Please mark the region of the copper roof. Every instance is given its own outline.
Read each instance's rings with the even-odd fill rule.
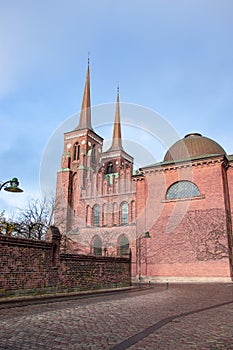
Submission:
[[[90,77],[89,58],[88,60],[88,65],[86,74],[86,78],[84,90],[82,105],[81,110],[79,123],[75,130],[88,129],[92,130],[91,119],[91,110],[90,91]]]
[[[205,137],[198,133],[189,133],[182,139],[178,141],[170,147],[166,154],[165,153],[164,161],[177,161],[187,159],[195,159],[196,157],[200,158],[200,156],[219,155],[226,155],[226,153],[222,147],[218,143],[214,141],[209,138]]]
[[[121,150],[123,149],[122,144],[121,131],[120,112],[119,92],[119,87],[118,85],[117,90],[116,107],[115,116],[113,133],[112,140],[112,144],[110,150]]]

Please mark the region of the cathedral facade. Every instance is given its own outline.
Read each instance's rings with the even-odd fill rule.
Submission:
[[[229,156],[218,143],[197,133],[189,134],[174,144],[167,152],[162,162],[146,166],[137,171],[133,171],[133,157],[127,153],[122,144],[120,113],[119,88],[117,92],[115,116],[111,146],[107,151],[103,151],[103,138],[92,129],[90,93],[90,74],[88,65],[82,105],[79,122],[76,128],[64,134],[64,152],[62,156],[61,169],[57,175],[55,215],[55,224],[70,243],[70,250],[76,253],[83,253],[98,256],[125,256],[132,253],[132,275],[135,280],[144,281],[231,281],[233,275],[232,246],[233,165],[233,156]]]

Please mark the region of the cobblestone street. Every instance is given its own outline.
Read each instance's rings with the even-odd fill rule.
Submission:
[[[19,303],[11,304],[0,304],[0,349],[14,350],[19,349],[42,350],[47,349],[63,349],[67,350],[78,349],[113,349],[117,350],[130,349],[186,349],[233,349],[233,284],[211,284],[181,285],[173,284],[166,290],[165,285],[156,285],[149,289],[143,289],[136,291],[94,296],[86,298],[73,298],[69,300],[52,301],[23,306]]]

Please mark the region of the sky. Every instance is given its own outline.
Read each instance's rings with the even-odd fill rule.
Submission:
[[[229,155],[233,153],[232,135],[233,89],[233,19],[233,0],[123,0],[82,0],[12,0],[8,1],[0,0],[0,120],[1,124],[0,181],[6,181],[16,176],[25,192],[18,194],[0,191],[0,212],[4,209],[9,216],[18,208],[22,208],[30,198],[39,196],[44,182],[48,181],[46,190],[55,190],[56,173],[59,169],[63,146],[63,132],[69,131],[78,124],[78,115],[81,105],[87,66],[87,58],[90,51],[92,121],[96,131],[109,141],[111,137],[117,86],[119,81],[120,90],[122,129],[125,149],[133,154],[137,168],[148,162],[162,161],[167,148],[177,139],[190,132],[198,132],[220,143]]]

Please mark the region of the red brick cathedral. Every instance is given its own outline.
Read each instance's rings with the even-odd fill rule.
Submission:
[[[95,255],[122,256],[132,253],[132,275],[135,279],[143,281],[231,281],[233,274],[232,249],[233,245],[232,234],[233,176],[233,156],[228,156],[222,147],[214,141],[197,133],[189,134],[174,144],[167,152],[162,162],[143,167],[139,171],[133,172],[133,159],[122,147],[119,94],[119,88],[117,93],[115,117],[111,147],[103,153],[103,138],[93,130],[91,118],[90,87],[90,75],[88,63],[84,93],[79,123],[75,129],[64,134],[64,152],[62,157],[61,168],[57,175],[55,225],[59,227],[65,238],[66,246],[75,253],[82,253]]]

